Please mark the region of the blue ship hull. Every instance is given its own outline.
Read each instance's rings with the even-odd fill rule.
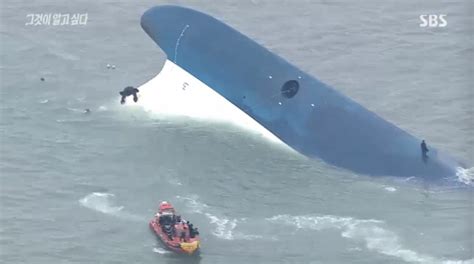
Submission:
[[[350,99],[331,87],[321,82],[227,25],[208,15],[186,8],[174,6],[159,6],[150,9],[143,14],[141,21],[142,27],[167,55],[169,59],[213,89],[250,116],[292,148],[309,157],[316,157],[336,166],[364,174],[373,175],[387,175],[405,177],[421,177],[425,179],[438,180],[455,177],[458,162],[428,145],[430,150],[426,159],[422,158],[420,146],[421,140],[411,135]]]

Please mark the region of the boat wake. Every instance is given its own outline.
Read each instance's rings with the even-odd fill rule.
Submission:
[[[161,255],[169,254],[172,253],[172,252],[165,249],[164,248],[154,247],[153,250],[153,252],[157,253]]]
[[[247,240],[262,239],[263,236],[252,234],[245,234],[239,231],[235,231],[239,223],[244,223],[248,220],[245,218],[232,218],[232,219],[221,216],[215,215],[209,212],[213,210],[207,205],[198,201],[198,196],[187,196],[189,197],[176,196],[177,199],[185,202],[187,207],[193,212],[206,216],[210,220],[208,221],[216,227],[212,232],[213,235],[221,239],[228,240]]]
[[[246,218],[234,219],[230,219],[213,215],[209,213],[204,214],[210,219],[210,223],[215,224],[216,228],[212,233],[217,237],[227,240],[247,240],[262,239],[264,236],[257,235],[245,234],[241,232],[235,230],[235,229],[239,223],[246,223]]]
[[[281,223],[293,226],[298,229],[305,229],[316,230],[335,229],[341,231],[341,236],[345,238],[355,240],[360,242],[364,242],[367,249],[389,256],[395,257],[410,263],[441,263],[445,264],[452,263],[473,263],[474,260],[449,260],[439,259],[429,255],[419,253],[413,250],[409,249],[403,247],[397,234],[383,227],[385,222],[371,219],[365,220],[356,219],[349,217],[341,217],[329,215],[323,215],[319,216],[315,215],[294,216],[290,215],[278,215],[267,219],[269,221],[276,224]]]
[[[143,217],[141,217],[124,211],[124,206],[118,206],[114,205],[115,194],[110,193],[94,192],[87,195],[79,200],[79,203],[84,207],[101,213],[118,217],[126,220],[137,221],[141,222],[147,220]]]

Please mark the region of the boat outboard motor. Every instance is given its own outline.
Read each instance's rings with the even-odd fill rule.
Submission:
[[[137,93],[140,91],[136,88],[131,86],[128,86],[121,91],[119,93],[122,97],[120,102],[122,103],[120,104],[124,104],[125,102],[126,97],[133,95],[133,99],[135,103],[136,101],[137,103],[138,99]]]
[[[195,230],[196,231],[193,226],[193,224],[189,223],[189,222],[188,220],[188,224],[190,236],[192,238],[194,238],[196,234]]]

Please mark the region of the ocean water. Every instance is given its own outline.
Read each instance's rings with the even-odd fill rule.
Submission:
[[[473,9],[471,1],[302,1],[262,1],[80,1],[74,2],[5,0],[1,4],[0,48],[1,97],[0,136],[0,262],[8,263],[474,263],[474,199],[472,187],[451,188],[405,179],[367,177],[333,167],[319,160],[309,160],[244,123],[223,121],[230,113],[212,119],[204,112],[196,116],[173,116],[163,113],[163,109],[136,105],[119,105],[118,91],[129,85],[139,86],[155,76],[162,68],[165,56],[139,25],[141,13],[154,5],[171,3],[191,7],[213,15],[402,128],[472,165],[473,161],[472,61]],[[161,199],[171,201],[180,213],[200,228],[203,247],[199,258],[183,258],[168,252],[147,227]],[[27,26],[27,15],[40,13],[88,13],[86,26]],[[444,28],[420,28],[420,14],[447,14],[448,25]],[[470,170],[462,178],[469,183]],[[92,109],[90,114],[83,114],[85,108]]]

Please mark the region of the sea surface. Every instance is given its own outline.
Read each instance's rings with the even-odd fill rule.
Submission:
[[[435,186],[428,182],[388,177],[370,177],[333,167],[321,161],[306,158],[248,126],[223,121],[228,113],[222,113],[221,119],[167,116],[160,110],[119,104],[118,91],[129,85],[138,86],[155,76],[163,66],[165,55],[139,26],[140,15],[149,8],[161,4],[175,4],[190,7],[211,14],[400,127],[473,166],[473,6],[471,1],[402,0],[398,1],[315,0],[169,1],[100,1],[4,0],[0,5],[0,85],[0,263],[364,263],[474,263],[474,195],[472,186],[460,187]],[[149,229],[148,223],[162,200],[171,201],[183,217],[198,226],[203,240],[199,258],[184,258],[167,251]],[[27,25],[30,14],[55,14],[88,14],[87,25],[39,26]],[[419,27],[421,14],[447,14],[447,26],[442,28]],[[468,168],[459,180],[470,184],[473,171]]]

